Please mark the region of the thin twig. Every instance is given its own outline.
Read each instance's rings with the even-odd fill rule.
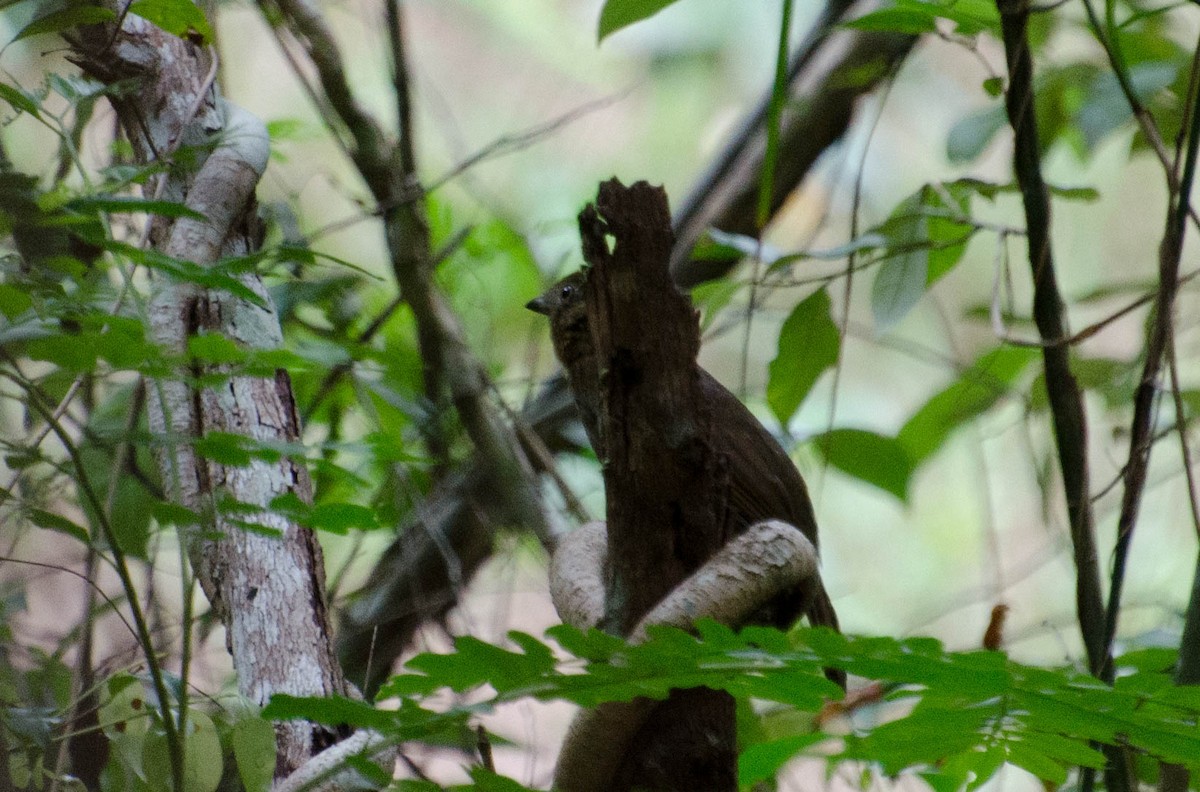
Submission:
[[[1195,110],[1200,99],[1200,80],[1193,80],[1188,102],[1192,122],[1187,140],[1187,148],[1178,192],[1173,192],[1163,237],[1159,250],[1159,286],[1154,309],[1154,318],[1147,341],[1142,375],[1136,391],[1130,433],[1129,461],[1125,468],[1123,497],[1118,525],[1105,627],[1106,666],[1102,678],[1111,682],[1115,673],[1110,655],[1116,632],[1129,550],[1141,503],[1152,446],[1153,415],[1159,392],[1157,382],[1162,361],[1173,335],[1173,314],[1179,269],[1189,213],[1191,189],[1195,178],[1200,140],[1200,113]],[[1200,59],[1200,42],[1196,51]]]

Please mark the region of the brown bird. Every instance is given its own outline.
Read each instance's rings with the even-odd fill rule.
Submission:
[[[701,368],[699,368],[701,391],[712,409],[713,445],[727,457],[730,481],[727,536],[736,536],[751,525],[767,519],[779,519],[795,526],[817,547],[817,523],[804,482],[788,455],[737,397]],[[600,428],[600,390],[599,371],[584,299],[584,272],[568,276],[525,306],[549,317],[555,354],[566,371],[584,428],[598,456],[605,457]],[[804,604],[800,592],[786,592],[769,605],[767,620],[783,629],[792,626]],[[839,629],[836,613],[823,586],[814,593],[804,612],[812,625]],[[830,676],[844,685],[844,675],[834,671]]]

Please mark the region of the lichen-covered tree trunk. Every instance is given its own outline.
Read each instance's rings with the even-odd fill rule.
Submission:
[[[315,696],[347,692],[330,641],[321,550],[312,531],[269,510],[274,498],[287,494],[311,503],[312,485],[303,461],[253,452],[264,445],[298,441],[300,430],[289,377],[282,369],[266,376],[251,376],[190,357],[189,342],[201,334],[221,335],[245,351],[278,348],[282,340],[278,318],[258,275],[241,275],[225,289],[202,286],[203,277],[177,279],[155,271],[149,330],[155,341],[184,362],[177,371],[148,383],[150,428],[157,440],[161,473],[168,498],[200,516],[196,524],[183,528],[190,559],[205,593],[224,625],[240,692],[259,706],[275,693]],[[153,222],[148,241],[159,253],[209,269],[223,257],[243,254],[255,248],[254,189],[267,163],[268,139],[260,120],[218,98],[212,81],[215,71],[209,49],[172,35],[125,11],[121,0],[112,8],[122,25],[95,26],[72,38],[76,60],[92,75],[107,81],[133,78],[138,88],[113,100],[125,131],[141,163],[163,162],[166,172],[148,181],[147,194],[183,204],[198,214],[169,221],[160,217]],[[337,738],[314,724],[296,721],[277,724],[277,779],[290,773]],[[196,440],[215,440],[248,448],[252,461],[245,465],[225,466],[197,453]],[[229,519],[229,503],[239,504],[238,522]],[[194,159],[200,165],[186,169],[178,163]],[[185,146],[190,157],[174,157]]]

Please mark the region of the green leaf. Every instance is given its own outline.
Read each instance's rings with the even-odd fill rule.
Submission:
[[[946,154],[949,161],[954,164],[970,163],[980,156],[995,137],[1008,124],[1007,115],[1003,105],[998,104],[972,113],[961,119],[952,126],[948,134],[946,144]]]
[[[407,667],[423,672],[453,690],[461,692],[487,682],[501,693],[531,684],[554,669],[554,658],[550,648],[530,636],[517,633],[509,633],[515,638],[521,635],[519,643],[524,652],[513,652],[469,636],[458,637],[455,641],[455,655],[441,655],[429,653],[419,655],[408,662]]]
[[[532,788],[524,786],[516,781],[481,767],[474,767],[469,771],[473,784],[469,787],[463,787],[463,789],[471,789],[480,792],[533,792]]]
[[[692,289],[691,296],[693,303],[702,313],[701,332],[707,331],[720,313],[743,287],[744,283],[726,278],[719,278],[698,285]]]
[[[1103,754],[1090,746],[1085,740],[1070,738],[1062,735],[1040,731],[1035,738],[1038,751],[1046,757],[1056,760],[1067,765],[1075,765],[1100,769],[1104,767],[1106,760]]]
[[[0,283],[0,312],[11,321],[32,307],[32,298],[28,291],[16,287],[9,284]]]
[[[634,23],[652,16],[672,4],[677,0],[607,0],[601,11],[598,29],[598,42],[602,42],[606,37],[617,31]]]
[[[1050,783],[1056,786],[1063,784],[1067,777],[1067,769],[1061,764],[1050,758],[1028,743],[1024,742],[1014,742],[1009,744],[1009,761],[1029,772],[1039,779]]]
[[[369,703],[340,696],[320,697],[299,697],[283,694],[274,694],[262,711],[261,717],[269,721],[302,719],[329,725],[344,725],[381,730],[393,723],[392,713],[377,709]]]
[[[1098,73],[1090,86],[1083,105],[1074,119],[1089,151],[1093,149],[1109,135],[1132,119],[1132,111],[1114,72],[1105,70]],[[1158,92],[1168,88],[1175,81],[1178,71],[1178,64],[1171,62],[1144,62],[1131,66],[1128,70],[1128,78],[1134,94],[1145,104]]]
[[[927,289],[957,264],[964,252],[966,243],[975,232],[975,227],[965,220],[969,215],[972,186],[961,182],[925,185],[900,203],[889,218],[874,231],[888,239],[888,248],[872,286],[872,307],[877,329],[882,333],[899,322],[919,301]]]
[[[242,783],[247,792],[268,792],[271,786],[276,760],[276,745],[274,729],[269,722],[260,717],[247,717],[238,721],[234,726],[231,733],[231,740],[234,757]]]
[[[820,289],[797,305],[784,323],[780,331],[777,355],[770,364],[767,391],[767,401],[772,411],[782,425],[786,427],[820,375],[837,362],[840,349],[840,337],[838,329],[830,317],[831,302],[826,289]]]
[[[937,0],[895,0],[892,5],[866,14],[844,24],[848,27],[862,30],[885,31],[913,35],[936,31],[938,18],[954,22],[957,33],[968,37],[984,31],[999,33],[999,17],[994,4],[983,0],[951,0],[944,2]]]
[[[936,30],[936,16],[923,9],[898,6],[875,10],[845,23],[845,27],[868,31],[889,32],[912,35],[918,35]]]
[[[16,87],[4,83],[0,83],[0,99],[4,100],[14,107],[18,111],[28,113],[36,118],[40,118],[40,111],[37,102],[24,92]]]
[[[826,460],[841,471],[892,494],[901,500],[907,502],[910,478],[914,468],[905,448],[899,440],[864,430],[843,428],[833,430],[813,438],[812,442]]]
[[[929,399],[903,426],[896,437],[915,469],[939,450],[953,432],[964,424],[984,413],[1011,390],[1012,383],[1038,356],[1037,350],[1023,347],[1001,347],[984,354],[953,383]]]
[[[143,18],[167,32],[180,37],[187,37],[193,33],[198,34],[206,41],[212,41],[213,32],[202,11],[190,0],[138,0],[129,6],[129,11]]]
[[[229,364],[243,362],[248,354],[236,343],[220,333],[202,332],[190,337],[187,342],[188,352],[191,357],[210,364]]]
[[[270,508],[305,526],[345,536],[351,529],[370,530],[378,528],[380,523],[374,511],[367,507],[351,503],[337,502],[329,502],[314,506],[310,506],[302,501],[293,493],[289,492],[276,497],[271,501]]]
[[[181,203],[171,201],[147,199],[130,196],[83,196],[70,200],[65,207],[78,212],[145,213],[168,218],[178,218],[185,217],[196,220],[205,221],[205,216]]]
[[[892,328],[914,307],[926,291],[929,259],[928,248],[918,243],[914,249],[886,259],[881,264],[872,285],[871,299],[873,315],[877,332],[882,333]],[[923,237],[927,237],[927,227],[924,218],[915,218],[914,223],[909,230]]]
[[[745,787],[774,777],[781,767],[805,748],[827,738],[825,734],[819,733],[793,735],[751,746],[740,755],[738,761],[738,781],[740,786]]]
[[[116,16],[112,10],[96,6],[82,5],[74,5],[38,18],[21,29],[12,41],[16,41],[39,34],[54,33],[84,25],[98,24],[115,20]]]
[[[234,433],[212,431],[193,441],[193,447],[196,453],[206,459],[231,467],[248,467],[257,456],[252,452],[256,444],[252,438]]]
[[[202,516],[198,513],[181,505],[168,501],[154,500],[151,505],[151,514],[160,525],[173,525],[179,527],[186,527],[200,525],[203,520]]]
[[[188,716],[188,733],[186,739],[185,766],[185,787],[190,792],[215,792],[221,779],[224,765],[219,734],[210,717],[204,712],[195,708],[190,708]]]
[[[72,537],[85,544],[89,543],[90,537],[87,530],[65,517],[40,509],[33,508],[28,511],[30,521],[37,526],[62,533]]]

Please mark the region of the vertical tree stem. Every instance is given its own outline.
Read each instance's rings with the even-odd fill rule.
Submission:
[[[1098,674],[1103,664],[1103,603],[1090,500],[1085,415],[1080,389],[1069,368],[1069,347],[1062,342],[1068,335],[1063,304],[1058,290],[1050,238],[1050,197],[1042,175],[1032,87],[1032,60],[1026,37],[1028,7],[1023,0],[997,0],[1010,78],[1005,104],[1014,134],[1014,170],[1021,191],[1027,227],[1029,258],[1034,284],[1034,319],[1042,340],[1044,370],[1068,512],[1077,576],[1076,596],[1078,617],[1091,672]]]

